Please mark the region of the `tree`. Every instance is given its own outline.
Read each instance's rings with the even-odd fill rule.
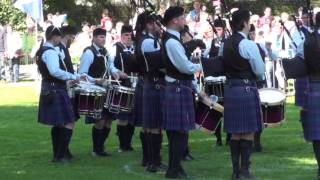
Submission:
[[[20,11],[13,6],[12,1],[8,0],[0,0],[0,5],[1,3],[0,10],[0,24],[4,24],[2,25],[8,24],[12,25],[15,29],[20,30],[22,30],[26,28],[25,21],[25,14]]]

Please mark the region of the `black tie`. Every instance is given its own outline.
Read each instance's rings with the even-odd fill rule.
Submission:
[[[103,49],[99,49],[99,53],[104,56],[105,55],[105,51]]]

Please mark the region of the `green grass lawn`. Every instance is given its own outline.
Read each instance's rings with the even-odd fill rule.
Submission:
[[[140,167],[141,153],[138,128],[134,136],[134,152],[122,153],[117,153],[118,141],[115,132],[114,127],[106,143],[107,150],[112,153],[112,157],[104,158],[95,158],[91,156],[91,126],[85,125],[83,119],[77,122],[71,144],[71,149],[75,157],[72,162],[63,164],[57,164],[51,163],[51,143],[49,133],[50,128],[37,123],[37,104],[38,98],[36,92],[37,86],[33,83],[28,82],[15,85],[0,84],[0,180],[30,179],[34,180],[41,179],[61,179],[65,180],[74,179],[78,180],[87,179],[131,179],[135,180],[146,179],[163,179],[164,174],[152,174],[145,172],[144,168]],[[259,154],[254,154],[252,158],[252,173],[259,179],[291,179],[304,180],[315,179],[316,171],[316,162],[314,158],[311,144],[304,141],[302,134],[302,130],[299,120],[299,110],[292,103],[292,98],[288,100],[286,118],[286,122],[280,127],[265,129],[262,137],[262,141],[264,148],[264,152]],[[194,179],[230,179],[231,175],[231,165],[228,146],[224,146],[220,148],[212,148],[215,140],[212,136],[196,130],[191,133],[190,138],[191,151],[197,160],[182,163],[188,174]],[[163,145],[162,151],[164,162],[167,163],[167,146]],[[164,138],[165,143],[168,141]]]

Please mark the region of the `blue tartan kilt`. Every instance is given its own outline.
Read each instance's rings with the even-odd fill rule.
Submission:
[[[135,89],[134,103],[134,107],[132,113],[131,124],[137,127],[141,127],[142,126],[143,110],[143,85],[144,83],[142,78],[139,78]]]
[[[247,82],[246,84],[244,80],[229,80],[226,84],[224,88],[224,93],[225,91],[224,98],[224,130],[228,133],[249,133],[261,131],[263,127],[262,119],[262,115],[261,104],[259,95],[258,90],[256,86],[256,83],[252,82]]]
[[[53,84],[48,82],[42,81],[40,98],[39,101],[38,118],[38,122],[43,124],[57,126],[65,125],[69,123],[73,123],[76,119],[73,107],[73,105],[70,98],[67,93],[66,86],[62,84]],[[46,102],[45,92],[50,92],[51,96],[51,101],[50,102]]]
[[[164,86],[165,84],[164,79],[162,79],[157,82],[159,83],[149,82],[145,82],[143,86],[143,106],[142,127],[145,128],[149,128],[151,129],[156,128],[160,128],[162,127],[163,117],[163,112],[162,103],[164,96],[163,91],[165,90]]]
[[[85,116],[85,123],[87,124],[91,124],[99,122],[101,120],[111,121],[115,119],[115,115],[114,114],[109,112],[108,109],[104,108],[103,109],[103,110],[101,114],[101,118],[95,118],[87,116]]]
[[[309,82],[308,84],[308,77],[304,77],[302,78],[297,78],[295,82],[295,105],[297,106],[304,107],[307,100],[307,96],[306,93],[308,86]]]
[[[165,130],[186,131],[190,130],[195,128],[195,117],[194,100],[192,90],[192,81],[181,81],[180,79],[179,84],[166,82],[164,93],[163,110],[163,127]]]
[[[301,111],[301,120],[304,133],[304,136],[307,141],[320,140],[320,82],[316,82],[318,83],[309,83],[309,87],[307,93],[307,99],[304,110]]]
[[[114,114],[114,118],[118,120],[124,121],[128,121],[128,122],[132,123],[132,113],[125,112],[121,112],[117,114]]]

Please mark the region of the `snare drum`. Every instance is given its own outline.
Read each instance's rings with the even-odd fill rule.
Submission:
[[[208,133],[212,134],[216,131],[218,127],[221,122],[222,118],[222,113],[219,112],[212,109],[200,101],[199,101],[196,107],[196,113],[195,111],[196,118],[195,122],[196,124],[196,128]]]
[[[224,76],[215,77],[209,76],[210,77],[206,77],[204,81],[205,83],[205,90],[206,94],[211,95],[216,95],[219,99],[219,101],[223,101],[224,93],[224,86],[226,79],[226,77]]]
[[[278,125],[280,125],[285,119],[285,107],[286,95],[281,91],[277,89],[273,88],[262,88],[264,89],[259,89],[259,93],[260,97],[262,110],[263,114],[263,120],[266,127],[272,127]]]
[[[86,116],[97,118],[101,118],[101,113],[103,109],[103,105],[106,95],[106,90],[103,88],[90,83],[81,83],[76,87],[74,88],[75,100],[75,106],[76,106],[79,113],[79,114],[84,115],[88,115]]]
[[[117,114],[121,112],[131,112],[133,107],[134,101],[134,94],[135,90],[136,89],[123,86],[112,84],[106,88],[107,92],[106,101],[105,99],[104,107],[108,109],[110,113],[117,113]]]

